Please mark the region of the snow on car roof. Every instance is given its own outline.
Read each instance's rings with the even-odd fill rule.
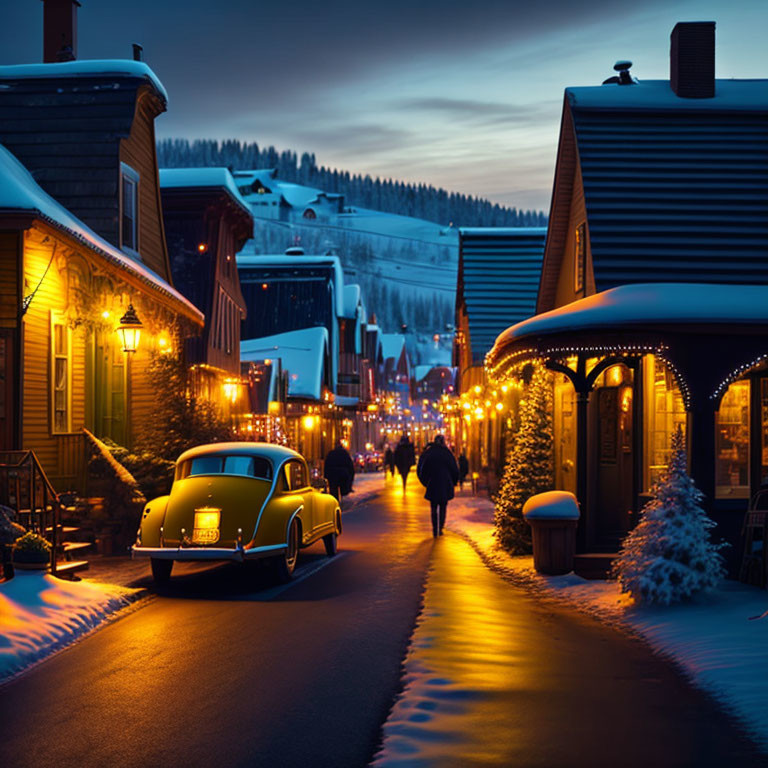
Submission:
[[[149,66],[145,63],[132,60],[116,59],[106,60],[77,60],[68,62],[21,64],[0,66],[0,79],[18,79],[27,78],[34,79],[86,77],[108,77],[113,76],[139,78],[148,81],[167,104],[168,100],[168,94],[161,82]]]
[[[106,258],[184,306],[186,313],[202,324],[204,316],[194,305],[162,278],[136,258],[118,249],[98,235],[40,187],[26,168],[4,147],[0,144],[0,212],[21,211],[34,211],[43,219],[65,231]]]
[[[260,456],[269,459],[276,467],[288,458],[301,458],[301,454],[286,447],[269,443],[253,442],[223,442],[197,446],[186,451],[179,456],[177,463],[202,456],[213,455],[228,455],[232,454]]]
[[[164,168],[159,170],[160,187],[164,189],[177,189],[182,188],[189,189],[212,188],[223,189],[231,198],[237,204],[241,207],[251,216],[251,207],[239,192],[231,172],[225,167],[201,167],[197,168]]]

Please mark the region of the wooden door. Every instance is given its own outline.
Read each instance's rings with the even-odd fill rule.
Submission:
[[[93,425],[96,436],[100,438],[108,438],[121,445],[126,445],[126,363],[125,356],[116,340],[112,338],[113,334],[96,333],[94,338],[93,361]]]
[[[599,550],[616,551],[621,541],[628,531],[631,520],[634,464],[633,460],[632,397],[631,385],[626,385],[596,389],[596,453],[595,524],[593,530],[593,546]]]

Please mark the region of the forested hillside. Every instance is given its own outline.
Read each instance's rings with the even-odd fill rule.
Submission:
[[[300,156],[289,150],[278,152],[274,147],[260,148],[256,142],[242,143],[237,140],[216,141],[207,140],[166,139],[157,143],[159,167],[225,166],[235,170],[275,168],[278,179],[343,194],[347,205],[363,207],[423,219],[441,224],[466,227],[481,226],[546,226],[546,217],[542,211],[519,211],[514,208],[507,208],[483,199],[448,191],[423,184],[409,184],[389,179],[383,180],[317,165],[314,154],[304,153]]]

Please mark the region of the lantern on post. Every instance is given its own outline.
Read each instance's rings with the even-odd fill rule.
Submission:
[[[142,325],[132,305],[130,303],[127,311],[120,320],[120,324],[116,330],[120,337],[121,344],[123,352],[135,352],[138,347]]]

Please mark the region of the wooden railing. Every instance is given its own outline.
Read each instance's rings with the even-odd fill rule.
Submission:
[[[51,545],[51,573],[55,574],[61,522],[61,506],[56,493],[33,451],[0,451],[0,503],[16,512],[17,521],[29,530],[37,533],[48,540]]]

